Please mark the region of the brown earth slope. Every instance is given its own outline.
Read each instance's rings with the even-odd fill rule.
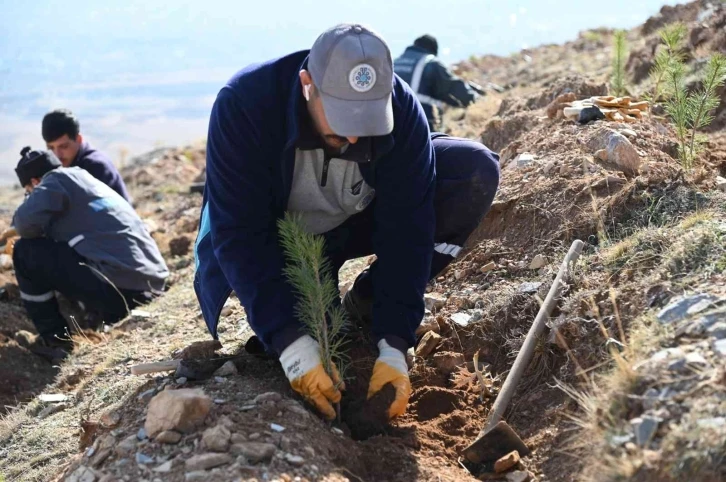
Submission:
[[[522,480],[563,481],[598,480],[722,480],[726,433],[724,410],[726,358],[723,345],[726,296],[726,196],[716,188],[717,175],[726,175],[726,137],[717,120],[708,147],[694,169],[686,171],[675,161],[674,134],[665,120],[656,118],[630,124],[597,121],[584,126],[547,116],[547,107],[558,95],[572,91],[578,99],[606,93],[612,32],[596,29],[565,45],[539,47],[505,58],[486,56],[457,66],[461,74],[482,83],[493,82],[506,88],[489,94],[468,110],[446,113],[447,129],[454,134],[480,139],[501,153],[502,181],[494,207],[468,243],[468,251],[429,286],[429,309],[421,329],[442,336],[431,352],[414,357],[411,378],[414,390],[408,412],[381,433],[359,442],[348,436],[348,426],[323,423],[290,389],[277,361],[255,358],[241,348],[251,334],[238,300],[231,298],[221,320],[221,357],[235,365],[224,375],[196,381],[164,374],[132,376],[129,369],[134,364],[171,358],[180,348],[208,338],[192,289],[193,258],[188,245],[194,240],[201,196],[187,194],[187,185],[204,174],[202,147],[155,152],[124,170],[137,206],[172,267],[172,284],[167,294],[101,337],[78,336],[76,353],[57,370],[38,371],[28,362],[6,373],[24,373],[29,385],[4,398],[11,408],[0,426],[0,472],[9,480],[367,480]],[[573,238],[588,243],[505,417],[532,450],[513,474],[491,475],[492,464],[479,466],[461,463],[460,452],[476,436]],[[658,28],[677,19],[688,23],[692,67],[721,45],[723,5],[704,2],[667,8],[630,34],[629,88],[636,97],[647,88],[647,80],[638,74],[652,58],[652,43]],[[160,392],[199,387],[207,395],[209,411],[195,426],[148,438],[150,401]],[[12,296],[0,315],[0,367],[6,359],[21,360],[17,331],[30,328]],[[625,139],[640,163],[636,173],[594,156],[614,137]],[[347,285],[367,262],[362,259],[343,268],[340,284]],[[30,398],[39,392],[65,394],[68,399],[56,405]],[[484,375],[483,387],[473,372],[476,353]]]

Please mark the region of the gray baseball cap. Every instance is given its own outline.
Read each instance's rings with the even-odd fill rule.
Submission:
[[[329,125],[337,135],[366,137],[390,134],[393,129],[392,94],[393,82],[393,68],[391,55],[388,46],[378,34],[359,24],[340,24],[326,31],[318,37],[311,50],[308,62],[308,68],[315,86],[321,96],[324,112]]]

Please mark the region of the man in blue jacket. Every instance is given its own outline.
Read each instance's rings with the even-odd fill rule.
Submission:
[[[403,80],[408,83],[422,105],[428,121],[430,130],[434,131],[439,122],[441,109],[447,105],[458,107],[466,107],[475,101],[478,93],[465,81],[455,75],[437,58],[438,52],[438,43],[435,37],[428,35],[423,35],[415,40],[413,45],[408,47],[401,56],[394,61],[394,71]]]
[[[321,365],[318,346],[294,316],[295,296],[283,273],[285,263],[275,223],[288,211],[301,215],[307,231],[323,235],[335,273],[346,260],[374,253],[378,259],[356,282],[343,303],[355,317],[369,319],[371,334],[380,352],[369,385],[369,398],[389,382],[396,388],[396,399],[388,411],[391,418],[404,412],[411,392],[404,352],[415,343],[415,331],[424,316],[423,294],[428,280],[452,261],[490,206],[499,183],[498,157],[479,143],[442,136],[431,139],[423,111],[409,87],[394,75],[389,47],[378,35],[361,25],[345,24],[330,28],[317,39],[312,49],[246,68],[237,73],[218,94],[210,118],[207,151],[207,177],[198,238],[195,246],[196,260],[195,289],[209,330],[216,339],[218,316],[232,289],[246,310],[251,327],[269,351],[276,352],[293,387],[330,419],[336,415],[332,406],[342,395]]]
[[[105,154],[92,148],[84,139],[80,131],[80,125],[78,120],[72,112],[64,109],[60,109],[49,112],[45,115],[42,122],[42,135],[46,143],[47,148],[54,153],[61,162],[63,167],[79,167],[87,171],[94,177],[108,186],[115,191],[128,202],[131,203],[131,199],[121,175],[109,157]]]

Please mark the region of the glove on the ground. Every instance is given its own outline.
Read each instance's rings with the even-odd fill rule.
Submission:
[[[341,394],[340,390],[345,388],[338,373],[337,368],[333,365],[334,375],[333,380],[325,371],[320,356],[319,344],[310,335],[304,335],[287,347],[281,354],[279,359],[292,388],[312,404],[328,419],[335,419],[336,413],[332,404],[341,401]]]
[[[391,383],[395,389],[396,393],[395,398],[389,409],[388,413],[389,419],[402,415],[405,411],[411,394],[411,388],[405,355],[397,349],[392,347],[384,340],[378,341],[379,355],[375,363],[372,376],[369,385],[367,398],[369,399],[382,389],[386,384]]]

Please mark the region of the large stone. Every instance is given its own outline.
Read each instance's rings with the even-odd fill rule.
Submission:
[[[285,461],[292,465],[296,467],[300,467],[304,465],[305,461],[303,457],[289,453],[288,453],[284,455],[284,457]]]
[[[520,457],[519,452],[515,450],[504,456],[499,459],[495,462],[494,469],[496,473],[502,473],[507,471],[516,466],[520,461]]]
[[[138,443],[137,438],[135,434],[129,436],[116,446],[114,450],[117,455],[121,457],[126,456],[135,451]]]
[[[174,430],[184,433],[191,433],[202,425],[212,405],[212,400],[204,394],[203,389],[178,389],[176,390],[165,390],[156,395],[150,403],[144,427],[148,436],[153,438],[162,431],[169,430]]]
[[[608,160],[615,163],[623,172],[630,174],[637,174],[640,168],[641,160],[640,156],[633,145],[626,137],[619,133],[612,133],[608,140],[607,147],[606,146]]]
[[[431,331],[426,332],[416,348],[416,356],[423,357],[428,356],[438,345],[442,338],[441,336]]]
[[[204,431],[202,438],[202,444],[206,449],[218,452],[224,452],[228,450],[231,435],[230,431],[223,425],[218,425]]]
[[[242,455],[251,463],[267,462],[273,457],[277,449],[275,445],[269,443],[251,442],[241,442],[231,445],[230,452],[235,455]]]
[[[206,470],[223,465],[231,463],[233,459],[229,454],[215,453],[203,453],[192,457],[185,462],[185,468],[189,471],[195,471]]]
[[[701,312],[709,308],[720,299],[708,293],[700,293],[692,296],[679,297],[675,299],[665,307],[657,314],[657,318],[660,323],[667,326],[673,322]]]

